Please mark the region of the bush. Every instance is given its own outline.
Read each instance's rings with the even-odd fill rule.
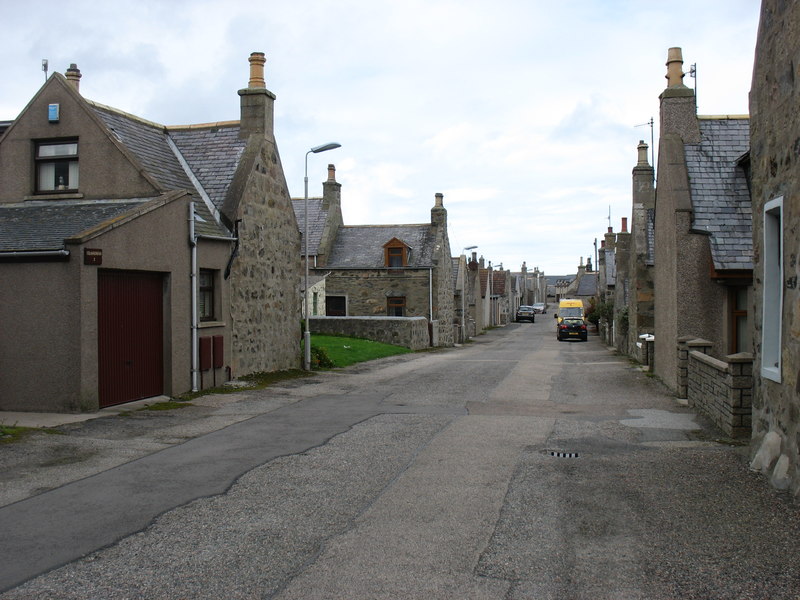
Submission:
[[[312,344],[310,352],[311,356],[311,364],[312,368],[332,368],[336,366],[325,348],[318,346]]]

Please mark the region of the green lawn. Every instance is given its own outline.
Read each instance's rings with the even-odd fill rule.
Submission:
[[[318,367],[344,367],[357,363],[399,354],[408,353],[412,351],[405,347],[391,345],[363,339],[314,334],[311,341],[312,351],[312,366],[316,361]],[[331,364],[325,364],[325,356],[329,359]],[[315,348],[322,352],[315,352]]]

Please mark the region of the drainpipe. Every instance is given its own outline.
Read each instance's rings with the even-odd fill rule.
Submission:
[[[191,292],[191,350],[192,354],[191,363],[192,392],[198,392],[198,375],[199,371],[198,358],[198,318],[197,295],[198,270],[197,259],[197,238],[195,232],[195,212],[194,207],[195,203],[192,200],[189,204],[189,232],[191,251],[191,270],[190,274]]]
[[[433,304],[432,281],[432,272],[433,268],[431,266],[429,269],[429,319],[432,324],[433,318],[432,306]]]

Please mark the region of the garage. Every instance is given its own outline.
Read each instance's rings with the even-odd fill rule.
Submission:
[[[131,271],[100,270],[98,274],[98,357],[99,407],[105,407],[161,395],[164,389],[163,340],[163,275],[159,273]]]

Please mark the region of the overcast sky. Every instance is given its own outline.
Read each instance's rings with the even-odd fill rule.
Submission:
[[[305,151],[334,140],[343,148],[309,157],[309,194],[319,196],[329,161],[337,166],[345,224],[427,223],[436,193],[443,192],[453,256],[470,245],[488,261],[518,271],[523,261],[553,276],[574,273],[581,259],[594,255],[594,242],[607,231],[609,212],[614,231],[631,211],[631,171],[636,162],[638,140],[650,141],[649,118],[658,119],[658,96],[665,87],[667,49],[682,46],[686,72],[696,62],[698,77],[684,82],[697,89],[699,114],[747,114],[759,9],[759,0],[479,0],[229,0],[97,1],[3,0],[1,45],[4,68],[0,97],[0,120],[13,120],[45,81],[40,62],[47,57],[52,74],[76,63],[82,72],[81,89],[83,96],[168,126],[239,119],[239,89],[247,86],[250,51],[265,52],[267,86],[275,95],[276,138],[291,195],[302,198]]]

